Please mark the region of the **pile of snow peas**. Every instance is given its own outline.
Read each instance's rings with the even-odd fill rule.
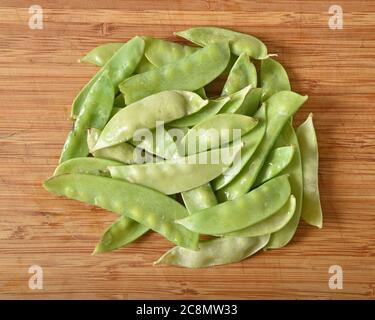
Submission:
[[[322,227],[322,215],[318,185],[318,149],[312,114],[297,128],[293,128],[293,116],[308,98],[292,91],[287,73],[281,64],[268,52],[264,43],[253,36],[215,27],[197,27],[174,33],[194,44],[185,45],[145,36],[137,36],[124,43],[111,43],[98,45],[79,61],[96,65],[101,68],[81,90],[73,101],[71,117],[74,124],[62,150],[60,161],[52,177],[44,182],[44,187],[51,192],[114,212],[119,216],[105,231],[95,248],[94,253],[108,252],[126,246],[148,232],[157,232],[176,245],[154,263],[196,268],[239,262],[261,250],[281,248],[292,240],[301,218],[311,226]],[[220,95],[207,97],[205,87],[212,82],[224,78],[225,82]]]

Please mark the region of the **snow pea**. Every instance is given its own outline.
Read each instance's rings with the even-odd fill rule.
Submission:
[[[248,93],[239,108],[235,111],[236,113],[245,115],[249,116],[253,116],[254,114],[258,109],[260,104],[262,93],[262,88],[252,88]]]
[[[280,174],[288,174],[292,193],[296,199],[296,209],[290,221],[281,229],[272,234],[271,235],[270,241],[267,245],[267,248],[280,248],[288,244],[295,234],[300,219],[303,196],[303,180],[301,158],[299,146],[295,132],[291,122],[287,122],[280,135],[275,143],[275,147],[287,145],[293,145],[294,151],[293,157],[290,163]]]
[[[167,123],[184,116],[198,111],[208,103],[208,100],[204,100],[198,95],[192,92],[172,90],[170,91],[165,91],[154,94],[125,107],[113,117],[104,128],[95,146],[91,151],[95,151],[103,148],[125,142],[131,139],[136,131],[140,129],[152,129],[156,127],[158,120]]]
[[[291,190],[287,175],[274,178],[250,192],[231,201],[227,201],[218,205],[199,211],[185,218],[177,220],[176,222],[195,232],[205,234],[212,235],[223,234],[242,229],[255,224],[269,217],[282,207],[287,201],[291,193]]]
[[[141,74],[135,75],[124,81],[120,84],[120,90],[124,95],[126,104],[130,104],[134,102],[150,95],[161,91],[174,89],[179,90],[188,90],[193,91],[203,87],[222,73],[229,61],[230,55],[228,44],[224,43],[214,43],[192,54],[173,63],[168,64],[158,68]]]
[[[183,138],[181,142],[181,148],[185,155],[190,155],[195,153],[217,148],[217,147],[225,145],[245,134],[257,126],[258,121],[257,119],[237,114],[218,114],[204,121],[190,129],[186,135]],[[234,130],[238,130],[239,136],[236,137]]]
[[[281,171],[285,169],[291,161],[293,157],[294,149],[293,145],[289,146],[274,148],[267,157],[263,166],[258,175],[254,185],[256,187],[278,175]]]
[[[187,210],[180,204],[171,198],[151,189],[124,181],[105,177],[82,174],[66,174],[53,177],[44,182],[44,186],[47,190],[56,194],[97,206],[128,217],[159,233],[172,242],[180,246],[195,250],[198,244],[198,234],[194,233],[180,225],[176,224],[174,220],[182,218],[188,215]]]
[[[90,63],[99,66],[104,66],[108,61],[124,44],[125,43],[105,43],[107,44],[103,44],[96,47],[90,51],[82,58],[78,61],[81,62]]]
[[[217,200],[215,195],[210,185],[210,183],[206,183],[206,184],[190,190],[181,193],[182,198],[187,210],[191,213],[205,209],[213,206],[217,204]]]
[[[241,146],[236,144],[235,146],[214,150],[189,157],[146,164],[108,167],[113,178],[124,179],[130,182],[140,184],[154,189],[167,194],[173,194],[193,189],[207,183],[222,173],[231,162]]]
[[[313,116],[311,112],[305,122],[298,127],[296,131],[301,153],[303,173],[303,194],[302,217],[304,221],[311,225],[322,228],[322,211],[320,201],[318,182],[318,167],[319,159],[317,139],[313,123]]]
[[[122,165],[122,163],[120,162],[103,159],[95,158],[84,157],[82,158],[76,158],[68,160],[62,163],[55,169],[54,176],[69,173],[84,173],[88,174],[97,175],[110,176],[108,166],[113,166]]]
[[[243,104],[245,100],[247,95],[248,95],[252,88],[252,85],[249,85],[244,88],[236,92],[229,95],[230,100],[226,103],[222,109],[220,109],[219,113],[238,113],[238,111],[241,107]]]
[[[115,91],[117,91],[117,87],[119,83],[131,75],[137,66],[143,55],[144,47],[144,40],[140,37],[134,37],[126,43],[119,49],[116,52],[100,70],[96,74],[82,89],[73,102],[71,113],[71,118],[76,119],[80,112],[88,96],[90,89],[98,80],[103,72],[107,73],[113,84]]]
[[[236,175],[246,164],[250,159],[258,147],[262,140],[264,136],[266,129],[267,120],[266,119],[266,109],[264,104],[254,117],[259,121],[256,127],[248,133],[241,137],[241,140],[244,145],[241,151],[241,161],[239,162],[234,161],[235,164],[241,164],[238,166],[233,166],[229,168],[221,175],[211,182],[213,189],[217,190],[224,187],[234,179]]]
[[[296,207],[296,199],[292,194],[289,199],[284,206],[275,213],[269,217],[253,225],[243,229],[229,233],[223,235],[225,236],[246,237],[254,237],[273,233],[279,230],[285,226],[289,222],[293,215],[295,211]]]
[[[254,64],[250,62],[248,55],[246,53],[242,53],[237,60],[230,71],[226,82],[225,83],[221,93],[222,96],[226,96],[234,93],[244,88],[249,85],[252,85],[253,89],[257,87],[257,73]]]
[[[113,107],[116,108],[121,108],[125,107],[125,101],[123,95],[120,93],[115,97]]]
[[[281,91],[270,97],[265,103],[267,118],[267,125],[265,135],[257,149],[250,159],[233,180],[229,184],[218,190],[216,194],[220,201],[236,199],[235,198],[248,192],[252,187],[259,172],[263,166],[265,160],[285,124],[290,118],[303,104],[307,100],[307,96],[302,96],[291,91]]]
[[[267,58],[269,59],[262,60],[261,64],[260,75],[260,85],[263,90],[262,101],[266,100],[274,94],[280,91],[290,91],[291,88],[288,76],[286,71],[281,64],[272,58]]]
[[[190,250],[180,247],[175,247],[168,251],[157,260],[153,265],[165,264],[185,267],[190,268],[200,268],[218,265],[222,265],[232,263],[239,262],[254,254],[263,248],[267,243],[269,239],[269,234],[257,237],[226,237],[203,241],[199,243],[200,249],[197,251]]]
[[[147,232],[149,228],[129,218],[125,215],[121,215],[116,221],[109,226],[102,236],[100,240],[97,244],[94,250],[93,254],[108,252],[117,249],[126,245],[132,242],[140,237]]]
[[[154,65],[143,55],[137,66],[134,71],[134,74],[139,74],[150,71],[151,70],[156,69],[156,66]]]
[[[190,127],[196,125],[217,114],[230,99],[230,97],[223,97],[213,100],[209,100],[208,104],[199,111],[195,113],[173,121],[169,123],[169,125],[177,128],[184,127]]]
[[[239,56],[243,53],[247,53],[249,57],[256,59],[264,59],[268,57],[267,52],[267,48],[263,42],[253,36],[225,29],[214,27],[195,27],[183,31],[175,32],[174,34],[201,46],[206,46],[219,41],[225,41],[229,43],[231,52],[235,55]]]
[[[60,163],[61,163],[72,158],[87,156],[89,152],[87,144],[87,129],[93,127],[101,130],[106,124],[111,114],[114,98],[114,92],[112,83],[105,72],[98,79],[90,88],[86,97],[81,106],[80,112],[74,124],[74,128],[70,133],[64,145],[60,158]]]

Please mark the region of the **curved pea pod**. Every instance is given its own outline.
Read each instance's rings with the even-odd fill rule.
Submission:
[[[120,162],[103,159],[95,158],[83,157],[85,158],[76,158],[68,160],[62,163],[55,169],[54,176],[70,173],[82,173],[95,175],[110,176],[108,166],[113,166],[122,165],[122,163]]]
[[[153,64],[143,55],[135,70],[134,69],[134,74],[139,74],[150,71],[151,70],[158,68]]]
[[[313,116],[311,112],[305,122],[298,127],[296,131],[301,153],[304,186],[303,194],[302,217],[304,221],[311,225],[322,228],[322,211],[320,201],[318,182],[318,169],[319,157],[317,140],[313,123]]]
[[[114,223],[109,226],[102,236],[100,240],[97,244],[94,250],[93,254],[108,252],[122,247],[132,242],[140,237],[147,232],[149,228],[129,218],[125,215],[121,215]]]
[[[217,204],[217,200],[215,195],[209,183],[206,184],[190,190],[181,193],[182,198],[187,209],[191,213],[205,209],[213,206]]]
[[[269,235],[266,235],[258,237],[227,237],[203,241],[200,242],[198,251],[194,251],[179,247],[175,247],[168,251],[157,260],[154,265],[164,264],[184,267],[189,268],[200,268],[218,265],[222,265],[232,263],[239,262],[254,254],[263,248],[267,243],[269,239]]]
[[[114,89],[117,91],[118,84],[132,74],[137,66],[143,55],[144,47],[144,40],[140,37],[134,37],[126,43],[119,49],[116,52],[100,70],[96,74],[82,89],[76,97],[72,104],[71,117],[74,119],[78,116],[92,86],[96,82],[103,72],[107,73],[113,84]]]
[[[236,113],[245,115],[249,116],[253,116],[256,112],[258,109],[260,105],[262,93],[262,88],[252,88],[246,96],[244,100],[240,106],[235,112]]]
[[[307,96],[302,96],[291,91],[282,91],[275,94],[265,102],[267,118],[267,125],[264,137],[255,152],[250,159],[233,180],[223,188],[217,191],[216,195],[220,201],[231,200],[248,192],[253,185],[258,174],[261,169],[268,154],[272,148],[282,129],[290,118],[303,104],[307,100]],[[293,193],[296,197],[297,195]]]
[[[261,170],[258,175],[256,180],[254,184],[255,187],[260,185],[276,176],[289,165],[293,157],[294,149],[293,145],[291,146],[279,147],[272,150],[268,156]]]
[[[169,125],[177,128],[184,127],[188,127],[196,125],[217,114],[230,99],[230,97],[223,97],[213,100],[209,100],[208,104],[199,111],[195,113],[173,121],[169,123]]]
[[[169,195],[193,189],[207,183],[222,173],[226,166],[231,162],[241,146],[237,145],[226,149],[232,149],[231,152],[225,152],[221,149],[213,150],[204,154],[195,155],[191,157],[146,164],[108,167],[113,178],[123,179],[133,183],[140,184],[154,189]]]
[[[149,96],[126,107],[116,114],[108,123],[103,130],[95,146],[91,151],[95,151],[103,148],[125,142],[131,139],[138,129],[154,129],[158,124],[158,122],[167,123],[184,116],[198,111],[208,103],[208,100],[204,100],[198,95],[192,92],[172,90],[170,91],[165,91]]]
[[[90,63],[99,66],[104,66],[108,61],[124,44],[125,43],[108,43],[97,46],[93,49],[78,61],[81,62]]]
[[[242,53],[237,60],[230,71],[226,82],[225,83],[221,93],[222,96],[229,95],[239,91],[249,85],[252,85],[253,89],[257,87],[257,73],[254,64],[250,62],[248,55],[246,53]]]
[[[222,109],[220,109],[219,113],[237,113],[237,112],[245,101],[246,97],[249,93],[251,91],[252,85],[249,85],[239,91],[229,95],[230,100],[226,103]]]
[[[137,155],[135,152],[135,147],[130,144],[124,142],[114,146],[112,146],[98,150],[92,153],[93,157],[117,161],[128,164],[138,163]],[[95,145],[102,131],[97,129],[93,128],[88,129],[87,137],[88,145],[89,149],[92,149]]]
[[[268,57],[267,48],[263,42],[253,36],[241,33],[226,29],[214,27],[195,27],[183,31],[175,32],[174,34],[201,46],[206,46],[219,41],[227,41],[230,45],[230,49],[233,54],[238,56],[245,52],[250,57],[256,59],[264,59]]]
[[[291,122],[288,122],[283,129],[275,143],[275,147],[286,145],[293,145],[294,149],[293,157],[291,163],[279,174],[288,174],[291,187],[291,193],[296,197],[296,208],[292,217],[286,225],[281,229],[272,234],[269,242],[265,248],[280,248],[288,244],[293,237],[297,229],[300,218],[303,196],[303,181],[301,157],[297,138]]]
[[[130,104],[136,101],[155,93],[172,89],[193,91],[205,86],[222,73],[229,61],[230,55],[228,44],[224,43],[215,43],[173,63],[168,64],[153,70],[141,74],[135,75],[124,81],[120,84],[120,91],[124,94],[126,104]]]
[[[288,177],[285,175],[273,179],[267,182],[258,188],[232,201],[228,201],[193,214],[187,217],[176,221],[192,231],[204,234],[211,235],[223,234],[242,229],[255,224],[269,217],[282,207],[287,201],[291,193],[290,185],[288,181]]]
[[[264,104],[254,117],[258,120],[258,124],[253,130],[241,137],[241,142],[243,143],[243,147],[241,150],[241,157],[240,161],[234,161],[235,165],[230,167],[221,175],[211,182],[211,184],[214,190],[218,190],[222,188],[232,181],[239,172],[246,164],[254,153],[263,139],[266,129],[267,122],[266,117],[266,109]]]
[[[160,67],[165,65],[176,61],[186,57],[196,52],[199,48],[180,44],[160,39],[150,38],[152,37],[145,37],[146,44],[145,51],[145,55],[150,62],[157,67]]]
[[[86,98],[81,106],[80,112],[74,124],[74,128],[70,133],[64,145],[60,158],[60,163],[61,163],[72,158],[87,156],[89,152],[87,144],[87,129],[91,127],[102,129],[105,125],[110,117],[114,99],[114,92],[111,80],[108,78],[106,73],[103,73],[95,83],[91,87]]]
[[[190,155],[219,147],[227,144],[235,140],[239,140],[241,136],[245,134],[254,128],[258,122],[255,118],[234,114],[218,114],[197,125],[190,129],[181,141],[181,148],[185,155]]]
[[[284,206],[275,213],[266,219],[246,228],[236,231],[230,233],[224,234],[224,236],[247,237],[254,237],[263,235],[267,235],[277,231],[281,229],[289,222],[293,215],[295,211],[296,207],[296,199],[292,194],[289,199]]]
[[[128,217],[161,234],[169,240],[177,245],[191,249],[197,249],[198,241],[198,234],[190,231],[182,226],[173,222],[188,215],[187,210],[180,204],[171,198],[151,189],[138,185],[115,179],[97,176],[82,174],[66,174],[50,178],[43,184],[47,190],[56,194],[97,206]]]
[[[263,90],[262,101],[266,100],[274,94],[280,91],[290,91],[291,87],[287,73],[281,64],[272,58],[267,58],[269,59],[262,60],[261,64],[260,75],[260,85]]]

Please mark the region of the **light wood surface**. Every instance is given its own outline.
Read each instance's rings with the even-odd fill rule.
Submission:
[[[0,298],[55,298],[184,299],[225,298],[229,299],[286,298],[373,299],[375,295],[375,222],[375,1],[370,1],[257,1],[216,1],[212,0],[166,1],[26,1],[1,0],[0,6]],[[124,41],[135,35],[149,35],[177,41],[171,32],[199,25],[223,26],[255,35],[266,43],[270,52],[277,54],[289,73],[294,91],[310,95],[309,100],[295,118],[298,124],[313,111],[320,149],[320,186],[325,228],[319,230],[302,223],[292,243],[283,249],[263,252],[243,262],[227,266],[196,270],[168,267],[153,267],[151,263],[172,245],[156,233],[149,234],[128,247],[109,254],[90,256],[95,244],[104,229],[116,216],[102,210],[52,195],[42,188],[42,181],[52,174],[71,124],[68,120],[71,102],[81,87],[95,73],[96,67],[77,63],[78,58],[100,43]],[[34,2],[44,8],[44,29],[31,31],[28,26],[28,7]],[[344,29],[332,31],[328,26],[330,4],[340,4],[344,11]],[[42,266],[44,273],[44,290],[29,290],[29,267],[33,264]],[[344,286],[342,290],[331,290],[328,286],[330,265],[339,265],[343,268]]]

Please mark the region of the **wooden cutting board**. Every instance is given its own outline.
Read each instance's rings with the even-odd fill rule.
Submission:
[[[375,292],[374,244],[375,208],[375,1],[339,1],[343,11],[343,29],[330,29],[329,24],[331,1],[216,1],[212,0],[168,1],[67,1],[37,1],[43,10],[43,29],[29,29],[29,1],[1,0],[0,5],[0,213],[0,298],[102,298],[137,299],[156,298],[170,299],[237,298],[243,299],[264,298],[356,298],[373,299]],[[271,53],[276,53],[288,71],[294,91],[309,95],[309,100],[295,118],[297,125],[313,111],[320,149],[320,186],[325,228],[318,230],[302,222],[291,244],[282,249],[260,253],[241,263],[198,270],[169,267],[153,267],[151,263],[170,247],[170,243],[156,233],[148,234],[133,244],[116,252],[95,256],[90,255],[102,232],[117,216],[99,209],[49,194],[40,184],[53,173],[66,136],[72,124],[68,119],[71,102],[80,89],[98,69],[94,66],[79,64],[76,60],[100,43],[125,41],[136,35],[149,35],[175,41],[182,41],[173,36],[172,32],[199,25],[222,26],[255,35],[266,43]],[[43,268],[43,289],[29,289],[29,269],[33,264]],[[329,267],[339,265],[343,272],[343,289],[329,289]]]

